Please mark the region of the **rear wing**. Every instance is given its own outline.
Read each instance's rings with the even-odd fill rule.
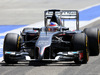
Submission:
[[[52,9],[54,10],[46,10],[44,14],[45,24],[46,24],[47,19],[51,19],[53,14],[57,15],[63,22],[63,26],[64,24],[64,20],[67,19],[75,19],[76,21],[76,30],[79,30],[79,14],[77,10],[56,10]]]

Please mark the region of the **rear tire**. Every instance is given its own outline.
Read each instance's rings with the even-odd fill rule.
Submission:
[[[14,33],[8,33],[5,37],[4,42],[3,51],[4,61],[8,64],[14,64],[18,62],[17,60],[11,59],[9,54],[5,54],[5,50],[6,51],[19,52],[20,50],[20,42],[19,44],[20,40],[21,40],[19,35]]]
[[[99,29],[95,28],[88,28],[84,29],[84,31],[87,35],[88,36],[88,40],[89,42],[88,41],[89,45],[89,51],[91,56],[98,56],[100,51],[99,50]]]
[[[73,50],[76,51],[83,51],[83,57],[81,61],[80,62],[79,58],[74,60],[75,63],[78,64],[86,64],[88,61],[89,57],[88,46],[87,41],[88,43],[87,36],[85,33],[78,33],[80,34],[75,34],[72,39],[73,46]]]

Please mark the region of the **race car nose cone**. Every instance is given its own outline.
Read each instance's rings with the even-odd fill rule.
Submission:
[[[42,47],[40,48],[39,49],[39,58],[40,60],[43,59],[45,49],[46,48]]]

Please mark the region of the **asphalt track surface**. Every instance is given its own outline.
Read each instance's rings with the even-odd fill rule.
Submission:
[[[36,0],[37,1],[29,0],[12,0],[14,1],[8,0],[1,0],[0,3],[0,23],[3,25],[9,24],[13,25],[18,24],[30,24],[43,20],[43,11],[46,9],[53,8],[68,9],[81,9],[86,7],[92,5],[96,4],[100,2],[100,0],[68,0],[64,1],[66,0]],[[74,62],[19,62],[19,64],[9,65],[8,65],[3,62],[0,63],[0,75],[100,75],[100,56],[96,56],[94,57],[90,57],[88,64],[74,64]],[[87,26],[88,27],[95,27],[100,28],[100,20],[97,21]]]

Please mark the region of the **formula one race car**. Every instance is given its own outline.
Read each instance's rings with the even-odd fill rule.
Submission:
[[[54,61],[75,61],[76,64],[81,63],[79,64],[84,64],[88,62],[89,58],[89,55],[95,56],[99,55],[99,30],[96,28],[85,28],[83,31],[79,30],[79,14],[77,10],[56,10],[52,9],[54,10],[47,10],[45,11],[44,20],[45,26],[41,28],[24,28],[20,35],[19,35],[15,33],[8,33],[5,37],[4,42],[3,53],[4,57],[4,61],[8,64],[13,64],[17,63],[17,62],[22,60],[35,61],[43,61],[47,60]],[[76,30],[73,31],[69,30],[69,28],[64,27],[64,23],[65,19],[71,19],[76,22]]]

